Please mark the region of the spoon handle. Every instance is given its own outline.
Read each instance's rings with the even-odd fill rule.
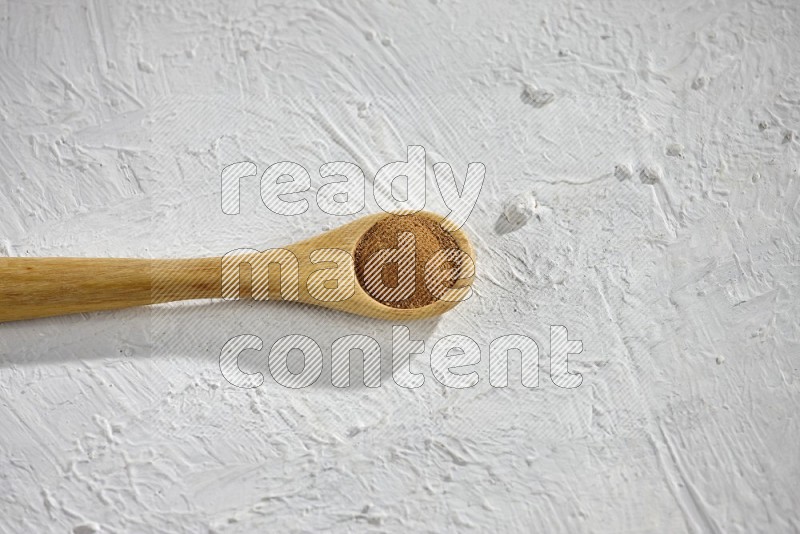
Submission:
[[[0,322],[113,309],[182,300],[219,297],[221,293],[221,258],[174,259],[88,258],[0,258]]]

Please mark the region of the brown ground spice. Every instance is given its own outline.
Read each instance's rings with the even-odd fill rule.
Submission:
[[[409,215],[392,215],[381,220],[364,233],[356,248],[354,258],[356,272],[359,282],[364,290],[379,302],[391,307],[405,309],[422,307],[437,301],[436,297],[429,292],[424,280],[424,267],[429,258],[440,249],[459,248],[454,238],[442,228],[437,220],[421,214],[411,214]],[[407,299],[399,301],[386,301],[371,293],[364,282],[364,274],[367,262],[374,253],[383,249],[397,248],[399,235],[404,232],[411,232],[415,237],[416,250],[415,255],[416,265],[414,293]],[[399,284],[397,264],[391,263],[384,267],[382,274],[384,284],[389,287],[395,287]],[[453,287],[454,279],[444,284],[448,287]]]

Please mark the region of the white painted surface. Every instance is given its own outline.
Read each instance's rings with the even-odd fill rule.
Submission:
[[[158,256],[216,255],[241,246],[278,246],[348,221],[312,209],[292,219],[269,214],[258,197],[258,178],[242,180],[241,214],[229,217],[220,211],[219,178],[224,165],[249,159],[262,171],[277,160],[304,164],[319,187],[318,167],[327,161],[355,161],[371,179],[381,166],[404,157],[409,143],[426,147],[429,173],[428,209],[444,211],[430,173],[433,162],[448,161],[460,177],[470,161],[486,163],[486,184],[467,226],[479,256],[475,297],[439,320],[409,325],[427,349],[411,363],[426,379],[418,390],[403,389],[390,380],[391,325],[292,305],[232,303],[168,306],[0,325],[0,530],[11,532],[247,532],[271,530],[638,532],[798,532],[800,488],[798,352],[800,348],[800,184],[797,135],[800,124],[800,5],[793,1],[523,2],[367,2],[344,5],[207,2],[54,2],[14,0],[0,5],[0,250],[9,255]],[[301,333],[316,339],[327,358],[334,338],[353,333],[373,335],[384,347],[383,387],[332,388],[328,359],[319,382],[304,391],[286,390],[269,379],[263,353],[241,358],[243,369],[264,371],[267,383],[255,390],[236,389],[219,374],[218,354],[227,338],[243,333],[259,335],[267,348],[284,334]],[[513,364],[509,388],[495,390],[487,383],[490,340],[507,333],[529,334],[541,346],[540,388],[525,389]],[[469,334],[481,347],[480,384],[468,390],[444,389],[431,374],[428,357],[435,341],[448,334]],[[585,349],[570,362],[584,377],[581,387],[561,390],[549,380],[549,325],[564,324]],[[518,229],[503,223],[505,202],[519,193],[535,195],[538,214]],[[366,213],[377,210],[368,189]]]

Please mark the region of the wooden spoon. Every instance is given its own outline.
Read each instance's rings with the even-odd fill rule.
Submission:
[[[34,258],[26,257],[0,258],[0,322],[114,309],[184,300],[223,298],[222,268],[224,262],[238,266],[243,258],[227,255],[223,257],[184,259],[84,258]],[[333,265],[310,260],[310,253],[324,249],[339,249],[348,253],[351,259],[362,235],[377,222],[393,215],[381,213],[363,217],[333,230],[282,248],[294,254],[298,260],[299,280],[292,300],[370,317],[389,320],[413,320],[442,314],[456,305],[457,301],[437,300],[423,307],[404,309],[387,306],[372,298],[357,280],[352,261],[348,264],[340,284],[353,284],[352,296],[342,300],[320,300],[318,291],[308,282],[311,274]],[[460,249],[473,259],[475,254],[466,235],[460,230],[450,232]],[[249,277],[241,276],[242,295],[249,295],[251,287]],[[454,287],[467,291],[472,279],[458,280]],[[276,297],[284,301],[271,286],[268,294],[262,295],[262,299]],[[420,215],[442,220],[440,216],[421,211]]]

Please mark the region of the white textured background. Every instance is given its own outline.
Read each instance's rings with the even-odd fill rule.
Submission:
[[[276,247],[348,221],[315,208],[293,219],[273,215],[260,203],[257,178],[242,180],[242,213],[227,217],[220,210],[219,177],[224,165],[250,159],[261,172],[273,162],[292,159],[308,168],[317,189],[321,163],[355,161],[371,179],[382,165],[403,158],[410,143],[426,147],[429,173],[428,210],[444,211],[429,166],[446,160],[462,178],[468,162],[481,161],[488,169],[482,195],[466,227],[479,254],[475,297],[440,319],[408,325],[427,348],[412,364],[427,377],[421,389],[405,390],[390,380],[390,324],[281,303],[205,303],[82,315],[0,325],[0,532],[221,532],[292,531],[797,532],[800,528],[800,369],[800,160],[800,5],[793,0],[541,2],[387,1],[326,5],[321,2],[213,2],[4,0],[0,9],[0,253],[12,256],[188,256],[221,254],[238,247]],[[383,387],[339,389],[330,385],[330,342],[353,332],[372,335],[384,346]],[[308,334],[322,346],[327,361],[319,382],[304,391],[285,390],[269,377],[264,353],[281,335]],[[488,386],[489,341],[508,332],[530,335],[542,348],[540,388],[523,388],[515,366],[506,390]],[[468,334],[482,349],[479,386],[466,390],[445,389],[430,375],[429,348],[447,334]],[[246,333],[261,336],[266,350],[242,358],[245,369],[264,371],[266,383],[254,391],[233,387],[220,375],[219,352],[227,338]],[[584,376],[579,389],[561,390],[548,379],[550,324],[564,324],[585,349],[570,364]],[[539,199],[539,217],[510,233],[501,219],[507,199],[528,191]],[[528,86],[551,92],[553,100],[538,108],[524,94]],[[629,164],[634,176],[617,178],[616,166]]]

